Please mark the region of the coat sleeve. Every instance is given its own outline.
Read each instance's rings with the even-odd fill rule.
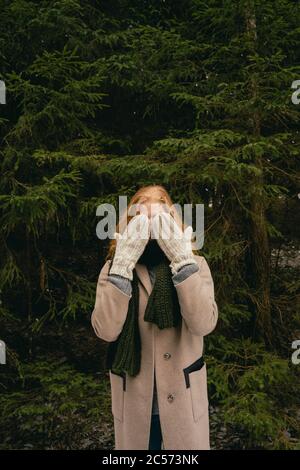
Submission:
[[[209,266],[206,260],[203,256],[196,256],[196,259],[199,266],[199,270],[191,275],[181,282],[176,284],[176,288],[182,316],[190,332],[195,335],[204,336],[213,331],[216,326],[218,318],[218,309],[214,295],[214,284]]]
[[[121,332],[127,316],[129,301],[132,295],[127,294],[120,289],[108,279],[108,273],[110,265],[110,260],[108,260],[101,269],[97,283],[95,305],[91,317],[91,323],[95,333],[98,337],[108,342],[115,341]]]

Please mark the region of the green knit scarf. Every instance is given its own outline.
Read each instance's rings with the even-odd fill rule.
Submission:
[[[139,294],[138,277],[135,269],[133,270],[132,293],[129,303],[127,316],[122,330],[116,341],[110,342],[107,349],[106,362],[106,367],[116,373],[121,374],[127,373],[132,376],[136,375],[140,372],[141,356],[141,339],[139,327]],[[181,322],[182,318],[176,289],[173,283],[171,271],[167,257],[163,257],[157,264],[153,266],[155,273],[155,281],[150,295],[147,304],[144,316],[144,321],[155,323],[159,329],[175,327]]]

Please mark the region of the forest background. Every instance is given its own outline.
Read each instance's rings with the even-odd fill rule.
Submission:
[[[300,79],[300,2],[289,0],[172,0],[48,1],[0,0],[0,78],[6,84],[6,104],[0,104],[0,264],[0,339],[6,342],[7,362],[0,365],[0,449],[113,449],[113,432],[109,380],[103,361],[107,344],[95,336],[90,321],[95,298],[96,282],[106,254],[107,242],[96,238],[96,207],[104,202],[118,205],[118,195],[132,196],[140,186],[153,183],[165,185],[175,203],[205,204],[205,240],[202,252],[211,267],[220,317],[216,331],[205,339],[210,405],[212,449],[300,449],[300,366],[292,363],[293,341],[300,340],[299,296],[299,196],[300,104],[292,103],[293,82]]]

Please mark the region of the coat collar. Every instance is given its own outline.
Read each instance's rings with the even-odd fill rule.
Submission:
[[[152,285],[149,273],[147,268],[146,265],[140,263],[136,263],[135,267],[137,275],[148,294],[149,296],[150,294],[152,289]]]

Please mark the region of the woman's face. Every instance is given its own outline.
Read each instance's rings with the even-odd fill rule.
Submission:
[[[137,204],[137,213],[146,214],[150,218],[154,217],[157,213],[162,212],[170,212],[170,208],[166,201],[161,192],[153,190],[144,193],[140,198]]]

